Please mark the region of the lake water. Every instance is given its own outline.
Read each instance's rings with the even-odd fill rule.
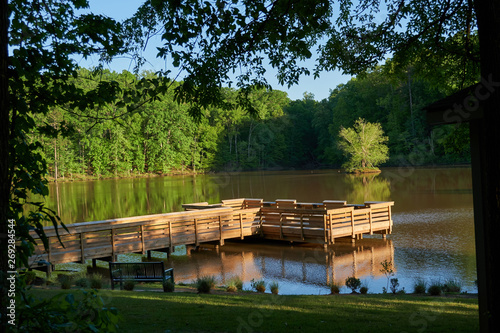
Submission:
[[[394,262],[394,275],[405,290],[412,293],[415,280],[421,278],[429,283],[446,281],[452,279],[460,282],[464,291],[475,293],[476,267],[473,213],[471,169],[465,168],[404,168],[384,169],[381,174],[363,177],[343,174],[336,170],[243,172],[188,176],[127,179],[51,184],[47,205],[57,211],[65,223],[70,223],[140,215],[180,211],[183,203],[202,202],[217,203],[224,199],[244,197],[273,201],[277,199],[296,199],[300,202],[320,202],[324,200],[346,200],[350,203],[362,203],[366,201],[394,201],[393,214],[394,225],[393,233],[384,240],[378,234],[353,243],[349,241],[338,241],[326,250],[321,246],[307,246],[285,242],[264,242],[258,241],[228,242],[218,249],[208,246],[187,256],[185,249],[180,248],[168,263],[174,267],[177,282],[189,282],[203,275],[215,275],[221,284],[234,275],[242,277],[248,290],[252,279],[279,282],[280,294],[329,294],[328,284],[333,281],[343,286],[346,277],[357,276],[374,293],[381,293],[388,280],[381,271],[383,260]],[[118,260],[139,260],[128,256]],[[161,257],[165,255],[154,251],[154,256]],[[340,292],[349,292],[345,287]]]

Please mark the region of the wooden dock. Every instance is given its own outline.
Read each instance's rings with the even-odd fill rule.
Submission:
[[[380,233],[384,236],[391,233],[393,224],[391,214],[392,202],[367,202],[363,205],[350,205],[343,201],[326,200],[321,203],[298,203],[294,200],[277,200],[273,202],[265,202],[261,199],[241,199],[223,200],[220,204],[197,203],[182,205],[186,211],[72,224],[67,226],[68,232],[59,227],[62,244],[58,240],[54,227],[45,227],[49,248],[45,250],[40,240],[35,253],[30,259],[31,267],[72,262],[84,262],[89,259],[98,260],[115,261],[118,254],[139,253],[150,255],[150,251],[163,251],[170,253],[176,245],[192,245],[197,246],[202,243],[215,243],[223,246],[226,239],[242,239],[249,236],[258,236],[268,239],[322,244],[326,246],[334,243],[336,238],[347,237],[358,240],[364,234]],[[36,239],[37,235],[33,231],[32,236]]]

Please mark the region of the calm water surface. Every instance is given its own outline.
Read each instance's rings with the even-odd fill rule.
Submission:
[[[380,235],[358,241],[354,244],[340,241],[326,250],[321,247],[307,246],[282,242],[229,242],[219,249],[207,246],[187,256],[185,249],[180,248],[169,264],[174,267],[177,281],[189,282],[202,275],[215,275],[221,284],[233,276],[240,276],[245,282],[245,288],[250,288],[250,279],[279,282],[281,294],[324,294],[329,292],[327,286],[332,280],[343,286],[345,278],[356,275],[369,288],[369,292],[380,293],[387,284],[387,277],[380,272],[382,260],[394,262],[395,277],[408,292],[413,292],[413,284],[419,277],[429,282],[444,282],[451,279],[459,280],[466,292],[475,292],[476,266],[472,198],[471,168],[409,169],[384,169],[378,176],[356,177],[340,173],[336,170],[257,172],[226,173],[207,175],[112,180],[51,184],[48,205],[57,211],[65,223],[69,223],[177,211],[182,210],[181,204],[204,201],[215,204],[223,199],[243,197],[262,198],[267,201],[278,199],[296,199],[301,202],[320,202],[324,200],[346,200],[350,203],[389,200],[394,201],[393,214],[394,225],[393,234],[382,240]],[[118,260],[139,260],[124,255]],[[165,256],[154,251],[156,257]]]

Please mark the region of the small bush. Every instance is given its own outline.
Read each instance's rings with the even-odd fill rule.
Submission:
[[[425,294],[427,286],[427,284],[425,280],[420,278],[421,279],[417,279],[414,284],[414,293],[417,294]]]
[[[460,281],[454,279],[450,279],[445,282],[443,286],[443,290],[444,292],[453,293],[460,293],[462,288]]]
[[[75,285],[82,288],[89,288],[90,286],[90,282],[88,278],[86,277],[81,277],[77,279],[76,278]]]
[[[215,278],[212,276],[204,276],[197,279],[195,284],[197,289],[199,293],[210,293],[211,289],[215,287]]]
[[[356,293],[356,290],[360,288],[361,284],[361,283],[360,279],[353,277],[348,277],[345,282],[346,287],[350,288],[352,291],[352,293]]]
[[[95,273],[91,275],[90,276],[89,278],[90,288],[95,289],[102,289],[103,283],[103,279],[102,275],[98,274],[99,273]]]
[[[252,289],[254,289],[258,292],[265,292],[266,288],[266,284],[264,280],[260,280],[256,281],[253,279],[251,281],[251,285]]]
[[[330,292],[332,294],[339,294],[340,291],[340,287],[335,283],[333,282],[329,284]]]
[[[133,291],[134,288],[136,284],[136,281],[132,279],[128,279],[123,282],[123,289],[129,291]]]
[[[439,283],[433,283],[429,286],[428,291],[428,293],[433,296],[438,296],[442,294],[442,289],[443,289],[441,284]]]
[[[236,292],[238,290],[236,286],[232,285],[228,285],[227,287],[226,285],[226,291],[229,292]]]
[[[232,277],[228,282],[228,287],[231,286],[236,288],[236,290],[242,290],[243,288],[243,282],[240,278],[240,277],[235,276],[237,277]]]
[[[399,283],[397,278],[391,278],[390,281],[391,286],[390,287],[392,293],[395,294],[398,292]]]
[[[166,292],[174,292],[175,290],[175,285],[172,281],[168,280],[165,280],[162,285],[163,285],[163,291]]]
[[[61,274],[57,276],[57,280],[60,282],[62,290],[63,289],[70,289],[71,286],[73,282],[73,280],[72,276],[68,275]]]
[[[278,282],[274,282],[273,280],[270,285],[270,289],[272,294],[277,295],[279,292],[279,286]]]
[[[368,290],[368,287],[366,286],[362,286],[360,289],[360,293],[363,294],[367,294]]]

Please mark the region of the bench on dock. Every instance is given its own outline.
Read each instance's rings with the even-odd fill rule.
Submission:
[[[164,282],[165,280],[169,280],[174,284],[174,277],[173,268],[165,270],[164,266],[164,262],[141,262],[133,263],[113,262],[109,262],[109,266],[111,285],[112,289],[114,289],[114,283],[120,283],[120,287],[122,287],[124,281],[128,280],[132,280],[140,282]]]

